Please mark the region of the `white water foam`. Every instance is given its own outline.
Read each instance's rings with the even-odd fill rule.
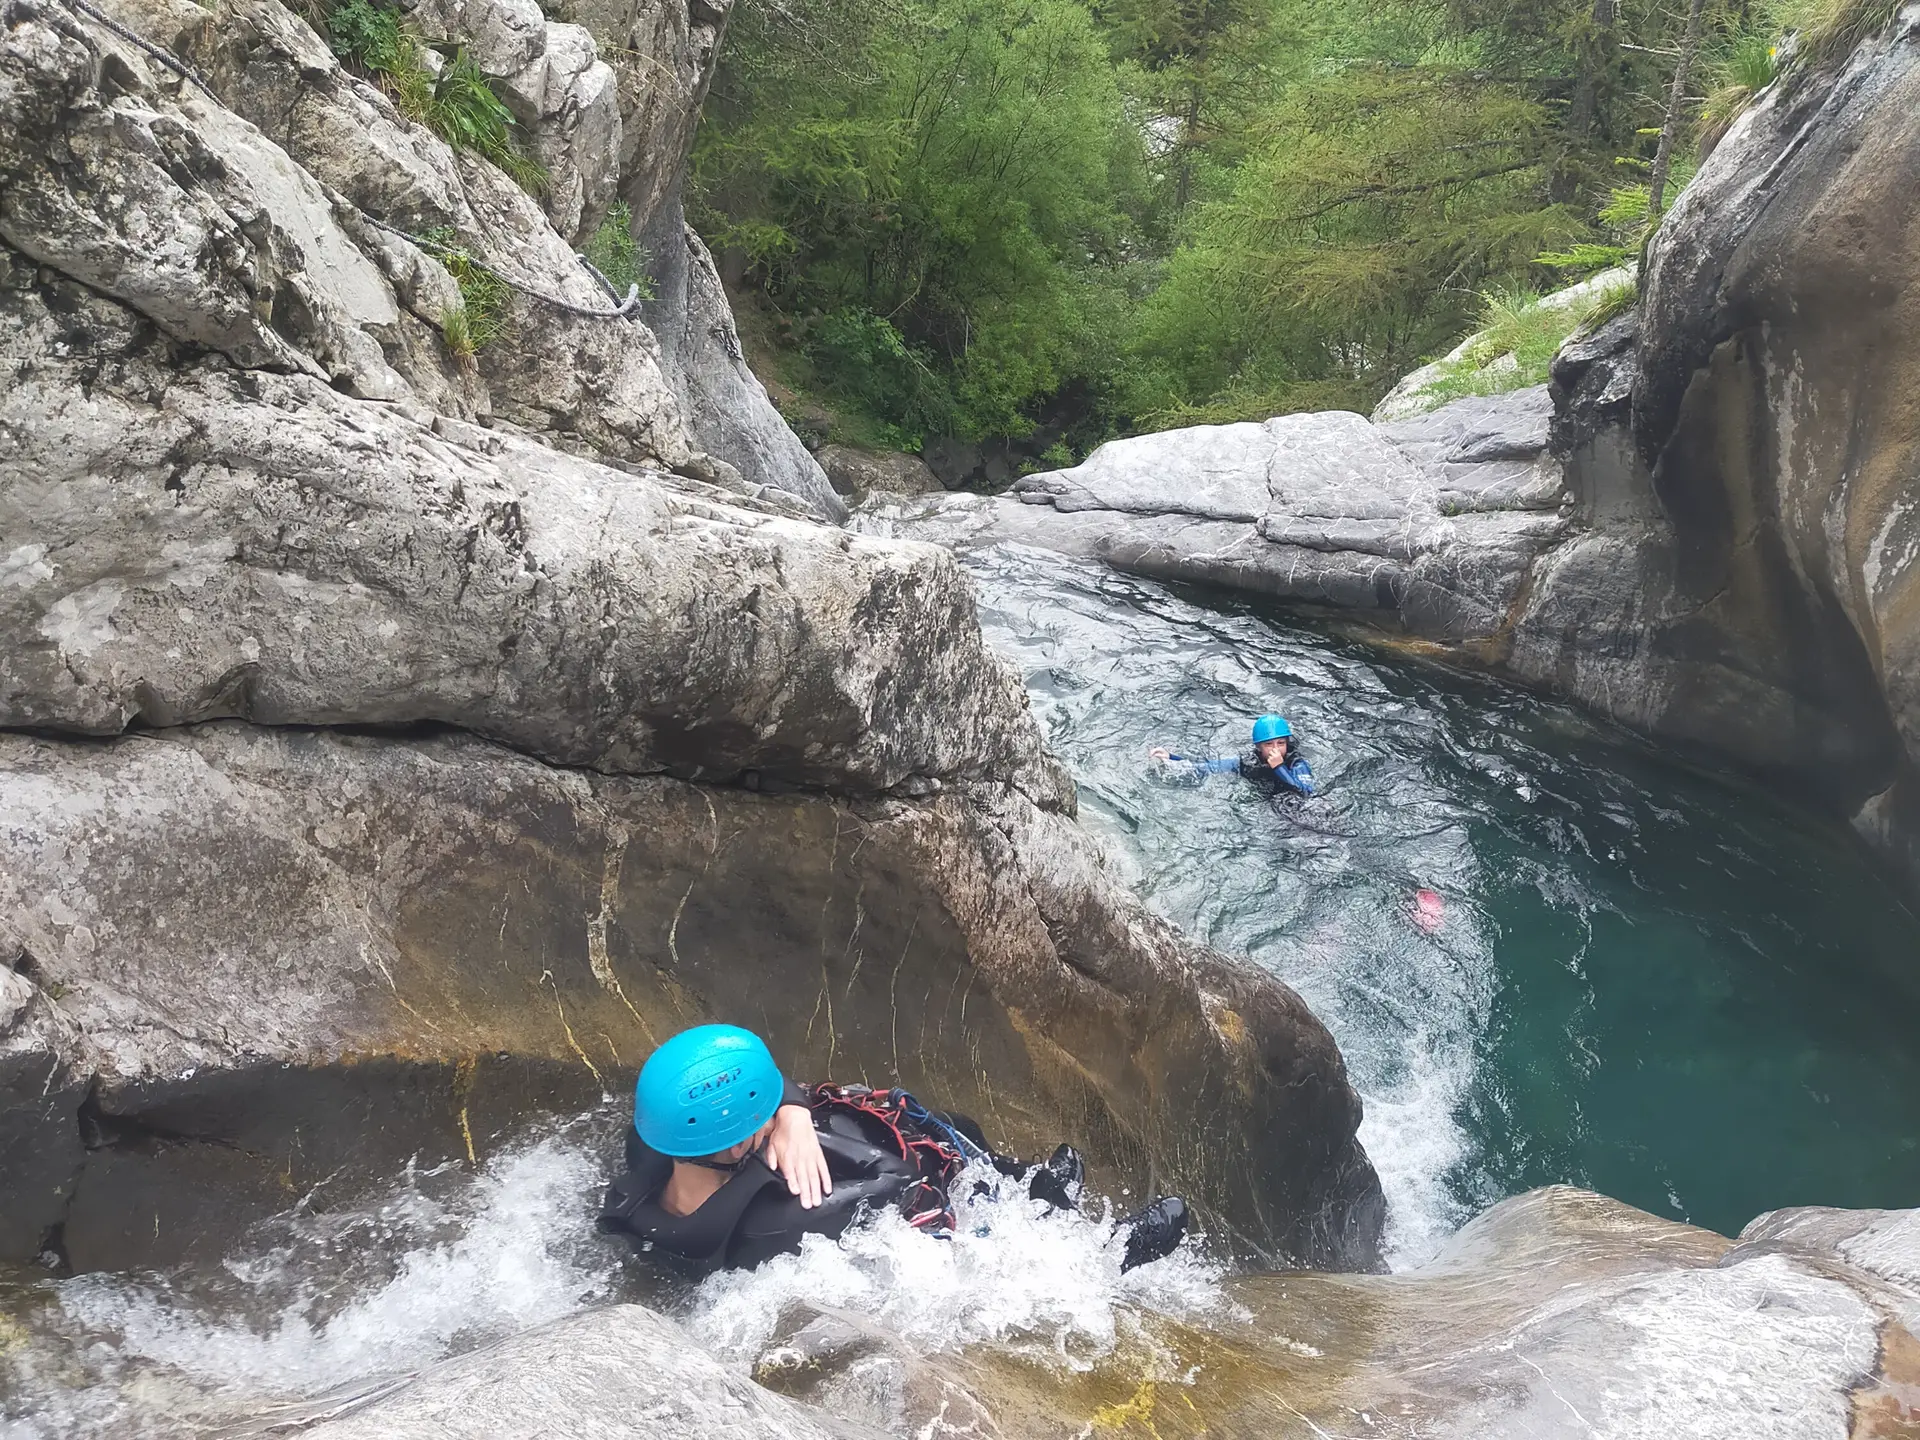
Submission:
[[[968,1193],[979,1180],[989,1191],[958,1205],[956,1233],[949,1241],[928,1237],[890,1211],[833,1243],[810,1236],[799,1253],[775,1258],[754,1271],[716,1274],[696,1289],[689,1325],[695,1334],[724,1357],[749,1365],[763,1354],[791,1306],[822,1306],[862,1315],[924,1353],[954,1350],[987,1341],[1043,1361],[1082,1369],[1115,1348],[1124,1316],[1141,1309],[1184,1318],[1216,1313],[1224,1307],[1224,1268],[1206,1257],[1191,1237],[1173,1255],[1122,1275],[1120,1267],[1125,1242],[1106,1204],[1089,1201],[1090,1211],[1059,1214],[1026,1197],[1023,1185],[978,1165],[964,1174],[955,1193]]]
[[[19,1375],[0,1424],[4,1438],[187,1434],[278,1402],[417,1367],[573,1312],[610,1295],[620,1274],[620,1251],[595,1235],[590,1221],[607,1164],[590,1137],[604,1127],[591,1117],[559,1132],[507,1148],[474,1173],[455,1165],[411,1171],[374,1203],[325,1214],[304,1206],[265,1225],[215,1272],[156,1275],[93,1274],[58,1283],[44,1322],[62,1357]]]

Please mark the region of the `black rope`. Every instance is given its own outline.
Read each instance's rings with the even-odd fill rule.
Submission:
[[[102,12],[86,0],[63,0],[69,6],[102,26],[124,42],[131,45],[194,85],[216,103],[220,103],[219,97],[213,89],[190,68],[164,49],[148,41]]]
[[[421,249],[445,255],[458,255],[516,292],[560,310],[589,318],[624,319],[633,314],[641,300],[638,283],[630,285],[627,295],[616,309],[608,310],[586,307],[526,286],[475,257],[462,247],[416,235],[355,207],[368,223],[405,239]],[[576,252],[575,257],[614,298],[618,298],[612,286],[586,258]]]

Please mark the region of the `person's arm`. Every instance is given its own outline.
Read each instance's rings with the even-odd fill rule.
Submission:
[[[1197,783],[1207,775],[1226,773],[1239,773],[1241,760],[1236,756],[1218,757],[1190,756],[1161,747],[1157,747],[1149,751],[1150,758],[1160,762],[1169,776],[1190,783]]]
[[[786,1084],[781,1104],[775,1114],[765,1149],[765,1163],[783,1177],[790,1192],[799,1198],[803,1209],[815,1208],[832,1189],[832,1180],[812,1119],[812,1113],[805,1088],[789,1080]]]
[[[1316,792],[1315,782],[1308,762],[1303,757],[1285,765],[1277,772],[1287,784],[1304,796],[1313,796]]]

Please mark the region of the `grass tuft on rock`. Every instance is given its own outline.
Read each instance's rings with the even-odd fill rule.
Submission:
[[[326,14],[325,30],[334,53],[375,80],[404,114],[415,120],[425,121],[433,97],[434,77],[424,62],[418,40],[397,11],[367,0],[340,0]]]
[[[1637,288],[1632,280],[1618,280],[1572,302],[1545,297],[1521,289],[1485,293],[1481,325],[1457,358],[1442,363],[1439,374],[1422,386],[1419,396],[1428,409],[1467,396],[1500,394],[1546,382],[1555,356],[1569,339],[1597,328],[1637,303]]]
[[[630,207],[624,202],[616,202],[582,248],[581,253],[607,280],[622,301],[631,287],[638,286],[641,299],[655,299],[655,291],[647,269],[650,258],[644,247],[640,246],[632,233],[633,221]]]
[[[429,66],[423,45],[398,11],[373,0],[338,0],[325,15],[325,29],[335,54],[377,82],[404,115],[431,128],[457,151],[472,151],[489,160],[529,193],[543,194],[548,180],[544,168],[518,148],[516,121],[464,48],[455,49],[436,74]]]
[[[424,121],[455,149],[471,151],[487,158],[524,189],[536,194],[544,192],[548,180],[545,169],[519,149],[515,139],[517,124],[511,112],[492,90],[485,75],[463,48],[456,51],[437,77]]]
[[[507,333],[509,326],[508,305],[510,297],[507,285],[458,243],[458,235],[449,227],[426,231],[420,238],[453,279],[460,293],[460,302],[444,311],[441,317],[442,336],[450,353],[460,359],[469,359]]]
[[[1813,67],[1828,67],[1842,64],[1864,43],[1892,25],[1903,5],[1903,0],[1808,0],[1804,7],[1794,16],[1799,34],[1799,53]]]

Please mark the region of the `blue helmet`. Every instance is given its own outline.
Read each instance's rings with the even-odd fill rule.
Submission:
[[[750,1031],[732,1025],[710,1024],[685,1030],[658,1047],[643,1065],[636,1084],[634,1126],[641,1140],[657,1152],[672,1157],[697,1157],[724,1151],[755,1135],[772,1117],[783,1099],[784,1080],[764,1041]]]
[[[1291,738],[1292,732],[1288,721],[1280,714],[1270,713],[1258,717],[1253,724],[1252,733],[1252,742],[1257,745],[1273,739]]]

